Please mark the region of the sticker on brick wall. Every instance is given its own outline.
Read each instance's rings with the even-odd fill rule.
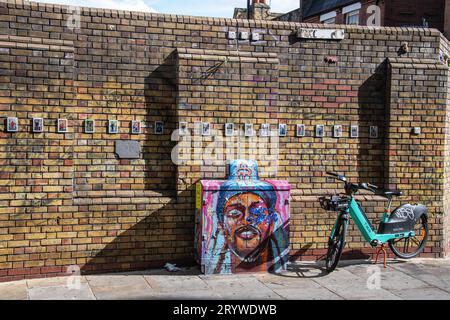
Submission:
[[[279,124],[279,136],[281,137],[285,137],[287,134],[287,124]]]
[[[68,120],[66,119],[58,119],[57,124],[57,129],[58,133],[67,133],[68,131]]]
[[[95,120],[91,119],[86,119],[85,122],[85,133],[95,133]]]
[[[201,122],[195,122],[194,125],[194,135],[198,136],[202,135],[203,123]]]
[[[297,124],[296,129],[296,133],[297,137],[304,137],[305,135],[305,125],[303,124]]]
[[[8,117],[7,120],[7,132],[17,132],[19,127],[18,118],[14,117]]]
[[[108,133],[111,134],[118,134],[119,132],[119,121],[117,120],[108,120]]]
[[[253,128],[253,124],[247,124],[249,123],[245,124],[244,130],[246,138],[247,137],[252,137],[254,134]]]
[[[156,121],[155,123],[155,127],[154,131],[156,135],[162,135],[164,130],[164,126],[163,122],[159,121]]]
[[[265,137],[271,136],[270,135],[270,124],[264,123],[266,124],[262,124],[260,130],[260,136]]]
[[[184,136],[188,135],[188,133],[187,122],[180,122],[179,125],[179,134],[180,136]]]
[[[226,123],[225,126],[225,136],[229,137],[234,135],[234,123]]]
[[[33,118],[32,121],[32,131],[35,133],[42,133],[44,131],[43,118]]]
[[[342,125],[334,125],[333,130],[333,134],[334,138],[341,138],[342,136],[343,130]]]
[[[133,120],[131,124],[131,133],[134,134],[140,134],[141,132],[141,122],[137,120]]]
[[[378,138],[379,135],[378,128],[377,126],[370,126],[370,129],[369,134],[370,138]]]
[[[359,127],[356,125],[352,125],[350,131],[350,137],[353,138],[358,138],[359,136]]]
[[[203,136],[207,136],[211,135],[211,131],[210,124],[209,122],[203,122],[202,125],[202,134]]]
[[[324,132],[325,128],[324,125],[316,125],[315,132],[316,137],[320,137],[318,138],[324,137]]]

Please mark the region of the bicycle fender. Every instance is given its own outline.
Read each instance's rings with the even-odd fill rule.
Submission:
[[[428,209],[425,205],[417,204],[414,207],[414,211],[413,209],[415,219],[416,221],[422,217],[423,216],[425,216],[428,220]]]

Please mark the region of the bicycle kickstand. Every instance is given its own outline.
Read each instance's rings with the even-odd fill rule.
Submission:
[[[380,252],[383,252],[384,258],[384,268],[387,268],[387,252],[386,252],[384,244],[382,244],[380,248],[377,251],[376,255],[375,264],[379,263],[378,262],[378,259]]]

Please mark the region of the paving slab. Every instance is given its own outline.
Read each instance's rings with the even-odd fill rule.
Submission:
[[[325,277],[313,279],[319,284],[339,296],[345,299],[362,299],[366,300],[375,299],[387,299],[398,300],[397,296],[382,288],[371,286],[372,282],[369,282],[369,277],[360,277],[348,271],[344,268],[339,268]]]
[[[427,264],[407,264],[409,265],[395,266],[394,268],[397,272],[401,272],[405,273],[414,278],[424,282],[428,285],[433,286],[450,293],[450,268],[446,268],[445,266],[438,266]]]
[[[392,290],[392,293],[406,300],[450,300],[450,294],[442,290],[435,288],[430,287],[428,288],[420,288],[396,290]]]
[[[264,300],[273,299],[280,299],[280,297],[256,278],[251,276],[233,278],[227,277],[223,278],[219,278],[215,277],[208,277],[202,278],[213,292],[225,299],[242,299],[255,300],[260,299]]]
[[[391,290],[412,289],[416,289],[428,287],[430,286],[428,284],[405,273],[401,272],[393,272],[386,271],[381,273],[381,285],[383,289]]]
[[[93,293],[97,299],[106,300],[137,299],[144,299],[152,296],[154,292],[142,275],[111,275],[107,276],[86,276],[87,280],[91,288]]]
[[[211,290],[197,290],[181,291],[177,290],[177,291],[168,292],[160,291],[154,291],[151,295],[144,297],[144,299],[151,300],[223,300],[223,298],[215,292]]]
[[[71,287],[77,285],[78,283],[83,284],[87,284],[87,279],[83,276],[68,276],[64,277],[55,277],[36,279],[32,279],[26,280],[27,282],[27,287],[30,289],[37,287],[45,287],[64,286]]]
[[[321,285],[309,278],[304,278],[287,275],[280,275],[262,274],[260,275],[255,275],[256,280],[257,279],[266,286],[272,290],[277,290],[297,288],[301,290],[310,289],[316,289],[321,288]]]
[[[163,292],[185,291],[194,290],[207,290],[208,288],[207,283],[197,276],[173,276],[171,277],[159,275],[151,275],[149,276],[144,276],[145,279],[149,284],[152,289]]]
[[[96,299],[91,289],[87,283],[82,283],[78,289],[71,289],[66,286],[44,286],[38,287],[38,286],[28,289],[29,300],[92,300]]]
[[[323,287],[319,287],[317,288],[291,288],[275,289],[274,291],[284,299],[289,300],[343,300],[343,298]]]
[[[0,283],[0,300],[26,300],[28,297],[27,288],[27,284],[25,280],[21,281],[19,281],[8,283]]]

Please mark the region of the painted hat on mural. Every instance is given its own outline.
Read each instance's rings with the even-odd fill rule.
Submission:
[[[235,160],[230,163],[230,173],[229,178],[220,188],[216,211],[219,221],[223,224],[225,206],[229,199],[233,198],[234,196],[246,193],[251,193],[260,197],[266,205],[268,209],[268,216],[274,215],[277,198],[274,186],[267,182],[259,180],[258,167],[256,161],[250,160]]]

